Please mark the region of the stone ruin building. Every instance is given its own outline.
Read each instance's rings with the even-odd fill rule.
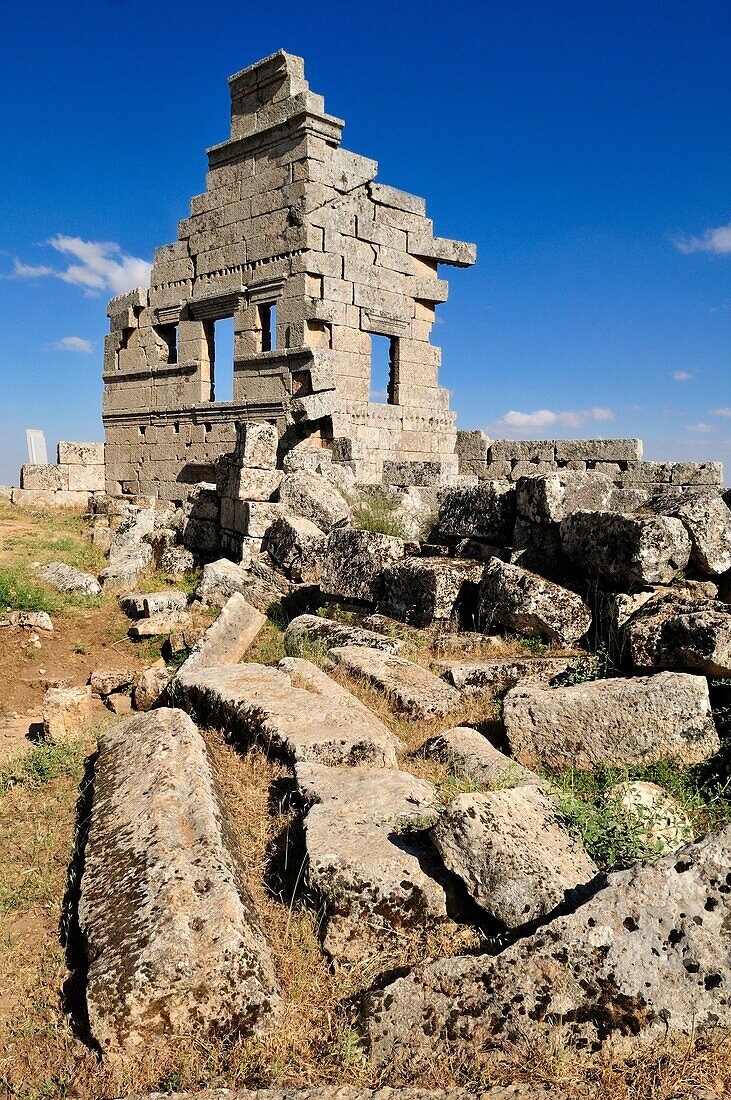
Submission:
[[[331,449],[334,458],[351,462],[360,481],[380,481],[384,460],[436,460],[446,474],[457,472],[456,433],[447,391],[438,385],[440,349],[429,342],[437,304],[447,299],[447,283],[438,277],[438,264],[465,266],[475,263],[474,245],[435,237],[422,199],[376,182],[377,162],[339,147],[344,122],[326,113],[323,98],[309,90],[302,59],[281,51],[230,77],[231,138],[208,150],[207,190],[191,200],[190,216],[179,223],[177,241],[156,250],[149,289],[138,289],[110,301],[104,370],[107,490],[150,494],[179,501],[192,483],[215,480],[213,460],[234,447],[237,421],[262,419],[277,424],[281,456],[298,445]],[[372,400],[371,355],[380,339],[387,344],[389,371],[385,401]],[[216,358],[216,322],[233,317],[233,365]],[[221,376],[233,370],[233,401],[219,401]]]
[[[68,505],[96,490],[184,503],[217,485],[219,501],[205,506],[222,531],[222,546],[235,556],[244,540],[258,540],[273,517],[282,471],[334,462],[359,483],[428,488],[487,480],[516,482],[521,476],[567,470],[596,470],[610,476],[618,488],[723,485],[721,463],[643,462],[641,441],[635,439],[492,441],[482,431],[457,431],[447,392],[438,382],[441,350],[429,341],[437,304],[447,299],[447,283],[438,277],[439,264],[467,267],[476,261],[475,245],[434,236],[423,199],[376,182],[377,162],[339,147],[344,123],[325,112],[324,99],[309,90],[302,59],[281,51],[230,77],[231,135],[208,151],[207,190],[190,201],[190,216],[178,224],[178,240],[155,251],[149,288],[138,288],[109,302],[110,333],[105,342],[103,416],[106,445],[61,443],[58,466],[24,466],[14,500],[30,503],[28,493],[53,492],[55,503]],[[269,423],[278,440],[273,468],[264,476],[237,445],[247,422]],[[232,328],[233,349],[226,363],[219,323]],[[379,394],[379,372],[388,373]]]

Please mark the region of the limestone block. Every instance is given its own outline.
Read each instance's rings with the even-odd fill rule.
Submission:
[[[584,652],[559,657],[549,656],[501,657],[469,662],[440,661],[437,666],[445,680],[462,692],[489,692],[499,698],[519,683],[528,682],[549,684],[569,673],[590,674],[595,666],[594,658]]]
[[[296,777],[301,797],[310,807],[304,823],[310,887],[322,901],[324,911],[321,929],[324,949],[331,959],[352,964],[378,957],[384,950],[398,948],[407,929],[432,926],[447,919],[445,890],[429,873],[427,844],[418,834],[425,818],[438,814],[440,807],[432,785],[403,772],[361,767],[353,769],[330,768],[317,764],[297,764]],[[409,836],[409,824],[417,835]]]
[[[474,488],[446,490],[441,500],[438,525],[442,534],[463,537],[483,538],[498,544],[508,545],[512,540],[516,514],[516,493],[514,487],[498,481],[486,481]]]
[[[687,1036],[728,1026],[731,1013],[724,991],[731,982],[731,969],[724,930],[731,915],[731,897],[725,880],[731,858],[731,828],[727,827],[653,863],[643,863],[608,876],[606,885],[571,913],[556,918],[497,954],[429,960],[369,996],[364,1011],[370,1058],[380,1065],[425,1058],[475,1057],[479,1062],[499,1044],[533,1042],[540,1048],[555,1038],[558,1027],[563,1042],[589,1053],[607,1045],[615,1057],[645,1048],[653,1041],[668,1042],[668,1035]]]
[[[573,471],[569,472],[564,471],[547,475],[520,478],[516,485],[518,515],[534,523],[543,524],[558,523],[574,510],[601,510],[609,508],[614,488],[612,480],[601,473]]]
[[[266,622],[266,617],[247,601],[241,593],[237,592],[230,596],[214,623],[207,629],[180,670],[180,675],[186,675],[194,670],[239,663]]]
[[[78,593],[91,596],[100,595],[102,590],[100,584],[94,576],[64,563],[53,562],[40,567],[37,571],[38,578],[45,583],[61,592]]]
[[[522,461],[531,462],[553,462],[555,458],[555,441],[549,440],[518,441],[510,440],[496,440],[489,443],[488,462]]]
[[[591,611],[576,593],[517,566],[493,558],[484,568],[479,595],[479,611],[480,621],[487,632],[493,624],[499,624],[518,633],[541,637],[564,645],[576,643],[587,631],[591,623]]]
[[[693,671],[716,677],[731,677],[731,605],[719,600],[688,597],[671,591],[665,596],[648,600],[630,618],[628,632],[632,662],[635,668],[644,670],[673,669]]]
[[[250,537],[259,538],[264,538],[268,529],[275,520],[284,514],[285,510],[282,504],[266,502],[251,501],[244,502],[242,511],[243,519],[242,533]]]
[[[484,565],[469,559],[414,557],[386,565],[381,576],[381,597],[378,605],[384,614],[419,627],[427,626],[436,621],[447,621],[454,619],[473,625],[477,617],[478,590]]]
[[[560,530],[562,547],[572,562],[581,568],[590,576],[598,576],[617,587],[670,582],[678,571],[685,568],[690,558],[691,541],[681,520],[674,518],[592,511],[576,511],[562,520]]]
[[[308,661],[287,657],[277,668],[250,663],[195,670],[176,678],[176,690],[202,723],[226,729],[228,735],[243,745],[259,744],[267,751],[293,762],[298,761],[391,768],[396,766],[396,750],[402,744],[357,698]]]
[[[660,493],[653,497],[649,507],[658,514],[675,517],[683,523],[691,541],[690,563],[702,573],[709,575],[719,575],[731,569],[731,512],[718,491],[710,490],[694,490],[681,493]]]
[[[318,474],[301,470],[291,473],[285,474],[280,486],[280,500],[283,507],[296,515],[302,516],[318,526],[322,532],[329,532],[333,526],[347,520],[351,512],[347,502],[330,481]]]
[[[467,267],[476,263],[476,246],[470,243],[427,235],[417,232],[409,233],[408,244],[409,252],[417,256],[430,258],[439,262],[460,267]]]
[[[322,551],[325,541],[325,535],[321,528],[310,520],[302,516],[282,515],[271,524],[266,533],[266,542],[267,552],[272,560],[277,563],[292,580],[309,584],[318,584],[322,570]]]
[[[403,558],[405,550],[403,541],[397,537],[349,528],[335,528],[328,535],[324,551],[324,566],[320,584],[323,595],[376,603],[380,592],[380,574],[388,563]]]
[[[554,769],[566,767],[591,768],[599,764],[614,766],[643,765],[667,759],[685,766],[699,763],[718,752],[719,741],[711,713],[707,682],[704,677],[663,671],[655,676],[599,680],[563,687],[550,687],[537,684],[520,684],[506,695],[503,706],[505,728],[512,753],[527,766],[541,765]]]
[[[204,566],[201,582],[195,595],[205,604],[223,607],[231,595],[237,592],[245,593],[251,582],[251,577],[246,564],[237,564],[224,558],[217,561],[209,563]]]
[[[568,460],[572,459],[619,462],[638,462],[642,460],[642,441],[638,439],[594,439],[590,440],[555,440],[555,455],[557,460]]]
[[[283,475],[283,471],[272,469],[258,469],[243,467],[238,472],[238,481],[237,496],[238,500],[261,501],[270,501],[274,499],[279,490]]]
[[[236,426],[236,457],[242,466],[253,468],[274,470],[276,467],[278,436],[276,425],[265,422],[244,421]]]
[[[392,705],[410,718],[419,719],[444,716],[459,706],[461,699],[460,693],[424,668],[397,655],[386,653],[382,650],[356,646],[332,647],[330,654],[334,661],[352,675],[364,679],[387,697]]]
[[[49,688],[44,697],[42,710],[44,737],[49,743],[57,743],[80,737],[91,720],[91,687],[87,685],[83,687]]]
[[[22,490],[35,490],[48,491],[69,490],[68,470],[61,466],[48,464],[44,465],[25,464],[21,467],[20,476],[20,485]]]
[[[79,921],[90,958],[86,991],[90,1032],[106,1057],[142,1055],[153,1049],[163,1050],[173,1036],[183,1036],[196,1029],[213,1035],[256,1034],[270,1024],[281,1006],[273,961],[250,896],[238,852],[231,847],[232,830],[205,743],[189,718],[180,711],[161,708],[111,727],[100,735],[91,818],[80,890]]]
[[[68,488],[72,490],[103,491],[105,487],[105,467],[101,465],[68,465],[66,469],[68,478]]]
[[[429,833],[447,868],[462,879],[470,895],[481,908],[508,928],[517,928],[547,914],[568,901],[576,902],[587,892],[583,889],[598,873],[598,868],[581,846],[564,828],[551,798],[537,787],[528,785],[482,793],[457,795]]]

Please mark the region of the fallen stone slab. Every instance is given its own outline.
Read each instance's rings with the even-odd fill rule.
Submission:
[[[670,669],[693,671],[709,676],[724,677],[731,676],[731,605],[715,600],[685,598],[672,596],[650,600],[630,618],[627,629],[631,659],[635,669],[642,670]]]
[[[245,883],[245,869],[231,844],[232,830],[203,740],[186,713],[162,708],[102,731],[95,768],[94,795],[77,912],[89,959],[86,995],[90,1031],[105,1057],[134,1056],[202,1029],[216,1035],[254,1034],[271,1025],[281,1004],[271,954]]]
[[[124,555],[142,543],[146,536],[151,535],[155,526],[155,504],[142,508],[131,510],[123,518],[112,536],[110,548],[110,563],[118,556]]]
[[[422,868],[429,861],[428,842],[419,836],[409,837],[409,829],[423,833],[426,823],[439,814],[441,808],[432,785],[407,773],[373,768],[334,768],[309,763],[296,765],[297,786],[304,801],[310,807],[304,821],[309,883],[325,908],[321,931],[323,946],[330,958],[339,962],[358,963],[395,947],[408,928],[431,926],[447,919],[446,896],[443,887]],[[432,865],[437,862],[431,852]]]
[[[121,590],[133,588],[141,576],[153,565],[153,553],[152,548],[147,542],[142,542],[120,553],[111,560],[109,565],[99,574],[99,581],[105,590]]]
[[[134,683],[136,673],[133,669],[126,667],[118,667],[109,669],[96,669],[91,672],[89,682],[92,693],[101,696],[108,695],[126,689]]]
[[[486,632],[498,624],[512,631],[530,636],[538,636],[563,645],[575,644],[587,631],[591,623],[591,612],[579,595],[518,566],[494,558],[484,568],[479,595],[479,610],[480,620]]]
[[[43,699],[42,712],[44,739],[50,743],[57,743],[80,737],[91,720],[91,687],[52,687],[47,690]]]
[[[305,517],[284,515],[276,518],[266,532],[266,548],[270,558],[280,566],[293,581],[311,584],[318,583],[322,570],[322,552],[325,542],[325,533],[314,523]]]
[[[436,760],[448,766],[456,776],[466,776],[479,787],[490,789],[527,785],[541,786],[544,781],[537,775],[494,747],[486,737],[471,727],[455,727],[425,741],[418,751],[423,758]]]
[[[347,646],[362,646],[382,650],[389,653],[398,653],[404,644],[398,637],[381,634],[365,628],[338,622],[318,615],[303,614],[292,620],[285,631],[284,640],[286,652],[291,656],[299,656],[307,652],[308,648],[320,648],[326,651],[334,647]]]
[[[196,643],[191,653],[179,670],[179,675],[194,669],[235,664],[241,660],[266,622],[265,616],[239,593],[234,593],[229,599],[217,618]]]
[[[380,574],[389,563],[404,558],[405,545],[402,540],[394,536],[348,528],[336,528],[329,533],[323,552],[323,568],[320,585],[323,595],[375,603],[380,595]]]
[[[483,564],[466,558],[412,557],[388,565],[382,572],[379,606],[384,614],[418,627],[425,627],[435,621],[458,620],[463,624],[474,625],[477,617],[478,587],[483,573]]]
[[[16,506],[24,507],[41,510],[61,508],[80,512],[84,512],[89,508],[90,495],[89,491],[63,490],[31,490],[12,488],[11,495],[11,503]]]
[[[438,528],[442,535],[483,539],[502,546],[511,544],[516,514],[516,493],[515,486],[503,481],[482,481],[478,486],[447,490],[442,496],[439,509]]]
[[[437,662],[437,666],[446,681],[462,692],[490,692],[499,698],[513,687],[524,681],[549,684],[558,678],[570,674],[587,675],[595,664],[595,659],[589,654],[576,654],[558,657],[544,656],[511,657],[497,658],[469,663]]]
[[[600,763],[618,766],[649,764],[664,760],[672,760],[684,766],[696,764],[713,756],[719,749],[719,739],[712,717],[707,682],[704,677],[679,673],[665,672],[647,677],[602,679],[570,686],[553,688],[540,685],[522,685],[509,691],[503,702],[503,718],[511,752],[526,766],[542,765],[554,769],[569,767],[590,768]]]
[[[568,916],[559,917],[494,956],[459,957],[428,961],[368,997],[363,1014],[372,1058],[380,1065],[395,1058],[414,1064],[422,1058],[445,1057],[452,1053],[480,1059],[498,1043],[557,1040],[589,1055],[608,1043],[617,1053],[654,1039],[664,1041],[669,1033],[692,1034],[731,1024],[731,1006],[726,992],[731,982],[731,967],[726,928],[731,918],[731,894],[726,883],[731,859],[731,826],[656,862],[608,875],[606,886]]]
[[[348,520],[350,511],[347,501],[331,482],[321,475],[304,470],[285,474],[280,486],[280,503],[289,511],[310,521],[326,534],[335,525]]]
[[[184,632],[192,627],[193,621],[191,614],[184,610],[173,610],[171,611],[161,611],[148,616],[135,620],[129,628],[128,632],[131,637],[137,639],[167,635],[178,632]]]
[[[171,688],[175,698],[194,713],[202,724],[225,730],[230,737],[246,746],[257,745],[288,760],[317,762],[331,765],[360,764],[388,768],[396,766],[396,751],[402,743],[362,703],[310,662],[295,658],[285,658],[277,668],[252,663],[206,668],[181,669]]]
[[[691,541],[681,520],[670,517],[594,511],[577,511],[562,520],[560,530],[562,547],[570,559],[590,577],[599,577],[617,587],[668,583],[689,564]]]
[[[452,800],[429,833],[447,868],[464,882],[469,894],[482,909],[511,930],[545,916],[566,903],[574,907],[585,895],[585,887],[598,873],[598,869],[581,845],[563,828],[553,800],[534,785],[480,793],[463,793]]]
[[[574,511],[601,511],[609,509],[615,487],[610,477],[598,471],[562,471],[552,474],[519,478],[516,483],[516,502],[518,515],[531,523],[544,525],[557,524]]]
[[[195,571],[197,564],[195,556],[187,549],[181,546],[170,545],[162,552],[158,565],[159,572],[168,577],[175,578],[180,578]]]
[[[331,648],[330,657],[351,675],[362,678],[385,695],[395,707],[415,719],[444,716],[460,705],[461,697],[458,691],[424,668],[396,655],[382,652],[383,650],[351,645]]]
[[[683,524],[691,540],[690,564],[703,573],[711,576],[723,574],[731,568],[731,513],[718,490],[701,490],[682,493],[661,493],[653,497],[650,506],[657,513],[679,519]]]
[[[84,595],[96,596],[101,594],[102,588],[95,577],[72,566],[57,562],[52,562],[39,568],[36,573],[40,580],[59,591],[69,593],[80,593]]]

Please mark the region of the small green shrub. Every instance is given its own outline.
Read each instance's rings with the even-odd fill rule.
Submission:
[[[10,787],[22,784],[34,785],[46,783],[63,775],[74,775],[79,769],[83,761],[85,749],[82,738],[54,744],[42,743],[37,744],[26,754],[0,768],[0,793],[6,792]]]
[[[531,636],[521,636],[515,638],[516,643],[533,654],[541,655],[546,653],[551,647],[540,638]]]
[[[50,613],[54,613],[60,610],[64,604],[60,594],[51,592],[31,576],[26,567],[19,565],[0,566],[0,610],[44,611]]]
[[[353,509],[352,518],[353,525],[361,530],[395,536],[403,539],[407,538],[402,519],[396,513],[396,504],[377,488],[372,488],[363,491]]]

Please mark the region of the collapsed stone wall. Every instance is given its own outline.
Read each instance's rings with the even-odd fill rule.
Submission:
[[[440,350],[429,342],[436,304],[447,299],[447,283],[438,277],[438,263],[466,266],[475,263],[475,246],[435,237],[422,199],[375,182],[377,162],[339,148],[344,122],[324,112],[324,99],[308,90],[302,59],[280,52],[231,77],[231,138],[208,150],[207,192],[192,199],[189,217],[179,223],[177,241],[156,250],[149,289],[138,289],[109,302],[110,332],[105,345],[103,417],[106,431],[107,491],[153,494],[164,500],[183,500],[194,482],[213,480],[212,463],[234,447],[236,421],[264,420],[277,425],[281,456],[301,443],[332,450],[334,458],[352,462],[361,481],[379,481],[384,458],[436,459],[456,473],[454,417],[446,390],[438,385]],[[219,401],[222,363],[216,361],[215,322],[233,317],[233,401]],[[383,402],[373,394],[372,340],[379,335],[388,341],[389,375]]]
[[[460,474],[476,476],[480,480],[500,480],[517,481],[520,477],[553,473],[563,470],[593,470],[606,475],[620,488],[685,488],[705,486],[723,486],[723,465],[719,462],[669,462],[643,461],[643,442],[638,439],[550,440],[491,440],[480,430],[457,432],[457,451]]]

